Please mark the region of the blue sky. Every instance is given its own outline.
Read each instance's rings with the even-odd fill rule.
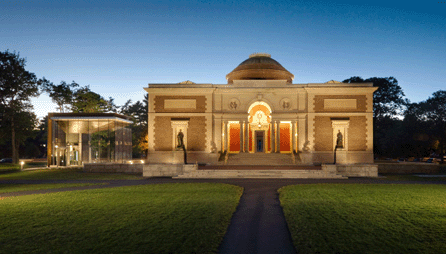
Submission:
[[[40,77],[45,77],[55,83],[75,81],[81,85],[89,85],[92,90],[107,98],[113,96],[117,105],[122,105],[129,99],[142,101],[148,83],[174,83],[189,80],[199,83],[226,84],[225,76],[253,52],[267,52],[295,76],[294,83],[325,82],[332,79],[341,81],[352,76],[360,76],[364,78],[395,76],[410,102],[417,102],[427,99],[433,92],[446,89],[446,4],[438,1],[401,2],[385,1],[121,1],[21,1],[2,0],[0,4],[0,51],[15,51],[27,59],[27,69]],[[56,109],[48,96],[42,95],[37,99],[33,99],[35,110],[39,118]]]

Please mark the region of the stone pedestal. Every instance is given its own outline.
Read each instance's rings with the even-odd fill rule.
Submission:
[[[301,153],[300,152],[301,163],[305,165],[312,165],[313,163],[313,154],[310,152],[305,151]]]
[[[347,151],[343,149],[337,149],[336,154],[336,164],[346,164],[348,162],[347,157]]]

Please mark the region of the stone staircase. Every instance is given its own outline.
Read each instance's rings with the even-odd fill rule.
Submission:
[[[218,178],[295,178],[293,179],[302,178],[307,178],[344,179],[348,178],[338,174],[335,167],[313,166],[291,165],[215,165],[199,166],[195,164],[184,170],[179,174],[172,178],[203,178],[207,179]]]
[[[269,153],[239,153],[237,154],[229,154],[228,158],[225,165],[269,165],[273,166],[282,165],[296,165],[293,159],[293,154]]]
[[[292,170],[288,169],[284,170],[276,169],[269,170],[265,169],[259,170],[249,170],[244,169],[240,170],[236,169],[231,170],[229,169],[214,169],[210,170],[198,170],[185,173],[173,178],[205,178],[209,179],[216,178],[295,178],[293,179],[302,178],[335,179],[347,179],[347,178],[332,172],[327,172],[322,170],[300,169]]]

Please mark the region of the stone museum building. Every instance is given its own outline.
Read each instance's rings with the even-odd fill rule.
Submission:
[[[373,94],[377,88],[371,83],[343,83],[333,80],[323,83],[298,83],[290,72],[268,54],[253,54],[225,76],[228,84],[200,84],[189,81],[171,84],[150,84],[144,89],[148,92],[149,106],[148,146],[149,152],[148,163],[174,163],[182,160],[182,152],[177,149],[180,131],[187,152],[189,163],[196,163],[218,164],[219,159],[234,160],[238,157],[247,159],[237,160],[238,164],[249,164],[270,154],[292,158],[295,164],[307,165],[333,163],[335,150],[337,162],[341,164],[364,164],[373,163]]]

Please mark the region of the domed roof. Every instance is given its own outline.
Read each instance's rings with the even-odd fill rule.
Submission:
[[[287,70],[279,63],[276,60],[272,59],[270,54],[260,53],[255,54],[251,54],[248,59],[244,61],[233,70],[233,71],[226,75],[226,79],[228,80],[228,84],[232,84],[234,80],[287,80],[287,82],[291,83],[295,76]]]

